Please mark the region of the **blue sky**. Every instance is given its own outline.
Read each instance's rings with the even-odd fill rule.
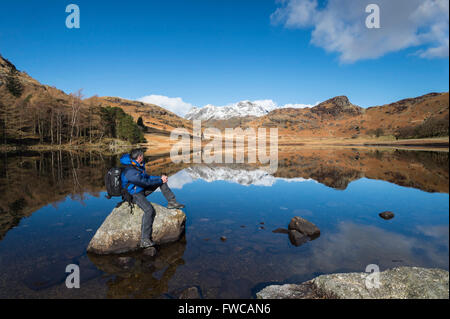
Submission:
[[[424,57],[426,52],[440,41],[438,35],[416,34],[431,28],[434,22],[418,22],[414,25],[382,25],[382,42],[356,36],[349,46],[338,42],[349,34],[343,34],[327,42],[328,34],[318,34],[316,29],[320,29],[327,16],[339,17],[339,12],[348,16],[343,5],[336,9],[336,0],[322,1],[311,11],[313,16],[323,18],[305,20],[295,8],[315,0],[288,0],[283,3],[263,0],[237,1],[233,0],[135,1],[29,1],[17,0],[2,3],[0,14],[0,53],[42,83],[55,86],[69,93],[83,87],[85,95],[114,96],[137,99],[150,95],[158,95],[173,98],[178,97],[188,105],[203,106],[207,104],[223,105],[243,100],[257,100],[270,99],[281,105],[292,103],[314,104],[337,95],[347,95],[353,103],[365,107],[383,104],[432,92],[448,91],[449,83],[448,38],[448,12],[443,24],[447,39],[447,56]],[[66,5],[76,3],[81,10],[81,29],[66,29]],[[416,38],[400,47],[393,44],[414,33]],[[399,16],[399,8],[390,8],[389,16]],[[381,21],[390,21],[387,13],[382,12]],[[357,19],[364,19],[368,14],[362,11]],[[369,53],[378,50],[378,57],[371,57]],[[361,10],[365,7],[353,6],[351,10]],[[357,20],[344,22],[351,26]],[[413,0],[420,3],[434,0]],[[364,5],[370,1],[358,0]],[[398,38],[389,36],[394,33]]]

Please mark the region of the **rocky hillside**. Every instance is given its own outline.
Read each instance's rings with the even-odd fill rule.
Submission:
[[[18,70],[11,62],[0,55],[0,102],[4,105],[16,103],[22,97],[27,97],[27,102],[31,103],[46,99],[51,99],[56,103],[69,103],[70,99],[70,96],[62,91],[50,86],[41,84],[36,80],[29,76],[26,72]]]
[[[352,104],[346,96],[338,96],[321,103],[311,109],[311,112],[323,118],[326,117],[333,119],[341,117],[344,115],[360,115],[364,113],[364,109],[358,106]]]
[[[448,136],[449,97],[448,93],[432,93],[415,98],[406,99],[393,103],[381,106],[370,107],[366,109],[352,104],[347,97],[341,96],[330,99],[311,108],[296,109],[292,108],[277,109],[264,116],[255,119],[245,124],[249,127],[278,127],[280,137],[304,137],[345,138],[372,137],[386,135],[392,135],[402,138],[415,138],[441,136]]]
[[[311,108],[278,107],[270,109],[263,109],[249,102],[223,107],[206,106],[194,109],[185,117],[191,120],[198,119],[203,120],[202,126],[211,126],[221,129],[237,127],[245,128],[250,127],[276,127],[279,131],[279,137],[282,142],[292,142],[307,138],[370,138],[384,136],[394,136],[398,138],[420,138],[444,136],[448,136],[449,94],[445,93],[432,93],[419,97],[405,99],[394,103],[366,108],[355,105],[345,96],[338,96],[325,101]]]

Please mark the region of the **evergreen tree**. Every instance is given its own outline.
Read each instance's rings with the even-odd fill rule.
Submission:
[[[17,70],[13,69],[11,69],[7,77],[6,81],[6,85],[10,93],[16,97],[20,97],[22,95],[23,91],[23,86],[17,77]]]
[[[101,112],[102,120],[105,126],[106,135],[111,137],[116,138],[122,139],[128,141],[133,144],[139,143],[141,142],[146,142],[141,129],[134,121],[132,117],[124,112],[121,108],[117,107],[105,107],[107,108],[102,108]]]

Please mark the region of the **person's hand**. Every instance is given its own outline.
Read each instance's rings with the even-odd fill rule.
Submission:
[[[169,178],[165,175],[162,175],[161,178],[163,183],[167,183],[168,179]]]

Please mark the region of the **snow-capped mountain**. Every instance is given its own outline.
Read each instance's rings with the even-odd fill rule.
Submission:
[[[209,104],[203,107],[192,107],[185,117],[188,120],[201,120],[205,121],[210,120],[226,120],[235,117],[244,117],[251,116],[258,117],[263,116],[276,109],[287,108],[309,108],[318,104],[318,101],[315,105],[305,104],[292,104],[278,105],[271,99],[266,100],[248,101],[248,100],[224,106],[216,106]]]
[[[242,117],[253,116],[257,117],[265,115],[271,111],[278,107],[274,102],[268,101],[262,100],[264,101],[242,101],[237,103],[224,106],[216,106],[209,104],[201,108],[197,107],[193,107],[185,116],[186,119],[191,120],[202,120],[204,121],[213,119],[218,120],[226,120],[235,117]]]

